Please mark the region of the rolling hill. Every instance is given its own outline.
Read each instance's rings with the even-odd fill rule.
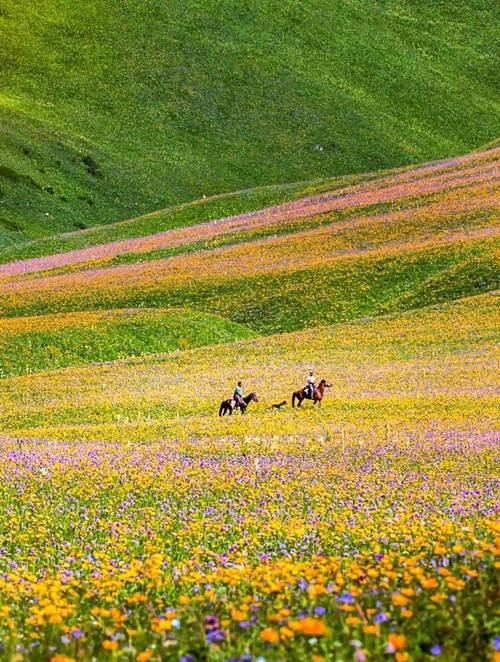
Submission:
[[[498,105],[496,93],[496,2],[481,0],[431,3],[411,0],[351,0],[341,3],[260,0],[248,6],[238,2],[134,0],[124,3],[34,0],[22,3],[5,0],[0,10],[0,245],[6,246],[67,231],[121,220],[194,199],[249,187],[376,170],[464,153],[498,136]]]
[[[494,148],[439,162],[333,182],[300,186],[300,190],[309,194],[258,210],[196,224],[199,211],[192,211],[191,223],[172,223],[172,210],[95,230],[89,230],[41,242],[44,250],[57,246],[59,252],[26,257],[0,265],[0,294],[1,368],[4,375],[36,371],[233,341],[263,335],[272,335],[398,313],[489,292],[498,289],[498,169],[500,149]],[[186,210],[177,211],[186,222]]]
[[[202,449],[211,441],[234,437],[243,447],[247,438],[298,436],[305,439],[336,436],[343,428],[383,432],[386,425],[401,431],[425,428],[488,429],[496,423],[498,400],[489,369],[498,358],[498,297],[490,293],[409,312],[344,324],[178,352],[15,377],[0,379],[0,401],[3,411],[3,433],[15,437],[34,437],[65,440],[164,441],[170,445],[183,438],[201,440]],[[290,409],[290,397],[312,364],[318,368],[318,378],[327,377],[333,385],[320,411],[307,402],[299,413]],[[218,405],[236,378],[242,378],[247,390],[256,390],[261,399],[246,417],[217,418]],[[283,412],[268,411],[269,404],[286,399],[289,403]]]
[[[496,88],[496,5],[489,1],[365,0],[243,3],[232,0],[88,0],[4,0],[0,7],[0,599],[0,658],[14,661],[277,662],[500,660],[496,607],[498,592],[499,341],[500,153]],[[221,405],[241,379],[248,406],[225,417]],[[297,409],[294,395],[313,369],[320,388]]]

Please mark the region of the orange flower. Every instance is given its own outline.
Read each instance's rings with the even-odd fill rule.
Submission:
[[[71,658],[64,655],[55,655],[50,658],[50,662],[76,662],[74,658]]]
[[[306,617],[300,621],[301,628],[302,632],[306,635],[315,636],[320,636],[326,634],[326,628],[325,624],[321,621],[317,619],[310,617]]]
[[[146,662],[152,657],[153,653],[153,652],[149,650],[146,650],[138,654],[136,658],[137,662]]]
[[[407,662],[409,659],[409,654],[406,652],[397,652],[395,655],[396,662]]]
[[[118,649],[119,646],[118,642],[111,640],[105,640],[102,645],[105,650],[114,650]]]
[[[232,609],[231,612],[231,616],[233,620],[237,621],[241,621],[245,620],[246,616],[246,614],[241,610],[236,609]]]
[[[363,628],[363,632],[366,634],[377,634],[379,630],[379,627],[376,625],[371,624],[369,625],[365,625]]]
[[[405,635],[395,634],[394,633],[389,635],[388,640],[390,645],[392,645],[394,649],[399,650],[405,648],[406,644],[406,639]]]
[[[409,600],[408,598],[400,594],[396,593],[392,595],[392,601],[395,606],[404,606],[408,604]]]
[[[347,624],[353,626],[359,625],[360,621],[360,618],[356,616],[349,616],[345,619]]]
[[[269,643],[270,643],[274,644],[279,642],[279,634],[276,629],[272,628],[268,627],[270,628],[265,628],[260,634],[261,639]]]

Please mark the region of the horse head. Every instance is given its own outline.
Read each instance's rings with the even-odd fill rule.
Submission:
[[[254,392],[252,392],[251,395],[251,399],[256,402],[258,402],[258,397],[256,393]]]
[[[325,388],[329,388],[333,385],[328,383],[327,383],[325,379],[322,379],[319,383],[319,385],[323,385]]]

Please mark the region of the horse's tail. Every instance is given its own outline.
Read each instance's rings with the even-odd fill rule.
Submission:
[[[219,410],[219,416],[222,416],[225,409],[225,401],[222,401]]]

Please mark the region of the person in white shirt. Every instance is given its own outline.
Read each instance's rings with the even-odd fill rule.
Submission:
[[[305,390],[306,397],[313,399],[315,384],[316,386],[316,381],[315,379],[314,372],[311,370],[307,379]]]

